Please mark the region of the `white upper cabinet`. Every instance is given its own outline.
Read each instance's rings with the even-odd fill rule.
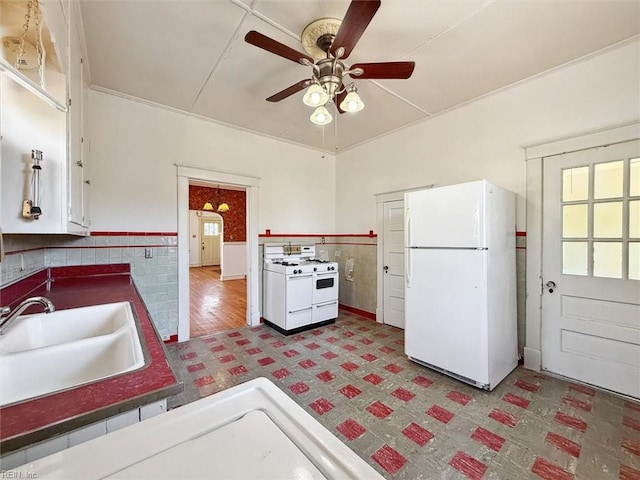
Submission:
[[[87,159],[83,121],[84,98],[87,87],[84,80],[79,9],[77,4],[68,0],[40,0],[40,12],[34,10],[36,2],[19,1],[0,1],[0,33],[2,37],[2,56],[0,60],[1,216],[3,233],[62,233],[84,235],[88,234],[88,180],[86,176]],[[42,152],[41,169],[35,169],[31,154],[35,149]],[[30,214],[29,202],[40,208],[42,213],[37,217]],[[25,35],[23,26],[29,16],[29,27]],[[42,25],[42,34],[38,36],[36,25]]]

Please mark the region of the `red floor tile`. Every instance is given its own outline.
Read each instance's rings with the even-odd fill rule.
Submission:
[[[199,363],[197,364],[188,365],[187,367],[187,371],[190,373],[192,373],[196,371],[201,370],[205,368],[205,365],[202,363]]]
[[[595,389],[579,384],[569,384],[569,389],[572,390],[591,396],[595,396],[596,392]]]
[[[451,466],[472,480],[478,480],[482,478],[487,469],[486,465],[462,451],[458,451],[449,462]]]
[[[553,446],[559,450],[576,458],[580,457],[581,448],[579,444],[568,439],[567,438],[552,432],[548,432],[545,440],[547,444]]]
[[[235,356],[231,354],[230,354],[219,358],[220,362],[223,363],[227,363],[231,361],[235,360]]]
[[[264,333],[259,336],[260,339],[265,340],[269,338],[272,338],[272,335],[268,333]]]
[[[403,467],[406,462],[406,458],[388,445],[385,445],[374,453],[371,458],[383,468],[387,472],[390,474],[394,474]]]
[[[502,399],[507,402],[522,408],[526,409],[530,403],[530,401],[524,398],[517,395],[510,393],[508,393],[504,395]]]
[[[235,375],[240,375],[246,373],[247,373],[247,369],[243,366],[241,365],[232,368],[228,370],[230,374]]]
[[[637,456],[640,456],[640,441],[638,441],[630,439],[623,439],[621,446],[626,450],[631,453]]]
[[[228,334],[228,337],[233,338],[241,336],[241,333],[239,332],[232,332]]]
[[[354,420],[348,419],[342,423],[335,428],[341,433],[349,440],[354,440],[364,434],[366,431],[365,427],[364,427]]]
[[[359,367],[358,365],[352,362],[347,362],[340,365],[342,368],[348,371],[352,371],[358,369]]]
[[[387,346],[382,346],[384,347],[380,347],[379,350],[384,353],[387,354],[391,353],[395,351],[396,350],[392,348]]]
[[[576,408],[580,409],[586,412],[591,412],[592,405],[588,402],[577,399],[569,396],[565,396],[562,400],[566,405]]]
[[[313,360],[309,359],[308,359],[298,362],[298,365],[303,368],[306,369],[310,368],[316,365],[316,364]]]
[[[373,343],[373,341],[367,338],[364,338],[360,340],[360,344],[361,343],[365,345],[369,345]]]
[[[587,428],[587,423],[579,418],[568,415],[561,412],[557,412],[555,416],[555,421],[568,427],[573,428],[581,432],[585,432]]]
[[[308,391],[310,388],[308,385],[303,382],[297,382],[299,383],[292,384],[289,388],[295,395],[299,395]]]
[[[421,376],[417,376],[411,381],[414,383],[423,387],[427,388],[433,384],[433,381],[425,377]]]
[[[468,404],[472,399],[473,398],[469,396],[460,392],[458,392],[454,390],[451,391],[445,396],[449,399],[459,404],[464,406]]]
[[[243,340],[239,340],[235,343],[239,346],[243,346],[247,344],[251,343],[250,340],[246,339],[241,339]]]
[[[306,338],[305,337],[305,336],[301,334],[299,334],[292,337],[290,338],[294,341],[298,342]]]
[[[413,422],[405,428],[402,432],[405,436],[413,441],[418,445],[422,447],[428,443],[434,436],[431,432]]]
[[[347,344],[342,347],[342,348],[348,351],[353,351],[357,349],[357,347],[351,344]]]
[[[211,384],[215,382],[214,378],[212,376],[208,375],[208,376],[201,377],[194,380],[195,385],[199,388],[202,388],[203,386]]]
[[[299,352],[294,349],[289,349],[291,350],[284,351],[283,354],[284,355],[289,358],[299,355]]]
[[[407,402],[411,400],[415,397],[415,394],[407,390],[400,387],[395,390],[390,394],[397,398],[398,398],[403,401]]]
[[[330,352],[325,352],[321,354],[322,357],[328,360],[331,360],[338,357],[338,355],[333,352],[332,352],[328,351]]]
[[[276,362],[275,361],[272,357],[266,357],[259,359],[258,362],[261,366],[266,366]]]
[[[372,373],[369,373],[362,379],[374,385],[377,385],[383,381],[384,379],[376,374]]]
[[[627,416],[623,416],[623,422],[622,422],[624,426],[632,428],[637,431],[640,431],[640,420]]]
[[[426,413],[433,418],[441,422],[446,424],[453,419],[455,415],[451,412],[444,408],[437,405],[433,405]]]
[[[261,353],[262,351],[261,349],[257,347],[253,347],[246,350],[246,353],[250,355],[254,355],[258,353]]]
[[[321,415],[333,409],[334,405],[330,402],[323,398],[321,398],[308,405],[318,414]]]
[[[640,471],[624,464],[620,464],[619,479],[621,480],[640,480]]]
[[[396,374],[402,371],[404,369],[403,368],[395,364],[389,364],[385,366],[384,369],[392,373]]]
[[[194,352],[190,352],[188,353],[187,353],[180,355],[180,359],[183,360],[188,360],[197,357],[197,354]]]
[[[499,452],[505,442],[505,439],[498,435],[492,432],[481,427],[478,427],[471,436],[472,439],[484,445],[494,451]]]
[[[334,374],[329,371],[325,371],[316,375],[317,378],[326,383],[336,378]]]
[[[513,384],[517,387],[530,392],[537,392],[539,388],[539,386],[534,384],[529,383],[521,379],[519,379]]]
[[[359,331],[364,332],[370,331],[370,328],[365,326],[363,326],[358,328]]]
[[[223,345],[216,345],[209,350],[214,353],[216,353],[225,350],[225,346]]]
[[[321,346],[314,342],[313,342],[306,345],[304,346],[310,350],[314,350],[321,347]]]
[[[377,359],[378,357],[375,356],[375,355],[368,353],[360,356],[367,362],[371,362]]]
[[[286,368],[280,368],[282,369],[275,370],[272,374],[275,378],[280,379],[288,376],[291,375],[291,371],[290,373]]]
[[[217,337],[213,336],[214,337],[208,337],[203,339],[203,342],[206,343],[210,343],[215,342],[217,341]]]
[[[361,394],[362,392],[361,390],[354,386],[349,384],[340,389],[339,392],[349,399],[351,399]]]
[[[354,333],[349,331],[345,331],[342,335],[347,338],[349,338],[354,336]]]
[[[377,401],[367,407],[366,410],[375,416],[382,419],[390,415],[393,411],[392,409],[381,402]]]
[[[277,341],[270,344],[275,348],[279,348],[285,345],[285,343],[281,341]]]
[[[315,329],[310,331],[310,333],[314,335],[314,336],[318,336],[325,332],[321,329]]]
[[[325,340],[330,343],[335,343],[339,341],[339,339],[335,337],[330,337]]]
[[[500,423],[512,428],[517,424],[519,420],[514,416],[506,412],[499,409],[495,409],[489,413],[488,417]]]
[[[531,469],[531,471],[540,477],[545,480],[572,480],[574,476],[557,465],[539,456],[535,461]]]

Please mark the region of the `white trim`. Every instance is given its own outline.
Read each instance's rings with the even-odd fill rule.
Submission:
[[[528,160],[566,153],[601,146],[633,140],[640,138],[640,120],[634,120],[623,124],[612,125],[588,131],[529,144],[521,146],[525,149],[525,159]]]
[[[220,279],[221,281],[234,280],[238,280],[245,279],[246,277],[246,275],[242,274],[235,274],[237,275],[233,275],[221,276]]]
[[[258,256],[258,194],[259,178],[219,172],[184,166],[176,165],[177,169],[178,217],[178,342],[188,341],[190,337],[189,298],[189,219],[188,200],[189,181],[194,180],[222,184],[228,184],[246,187],[246,202],[247,208],[246,221],[247,239],[246,243],[247,257],[247,313],[246,320],[248,325],[257,326],[260,320],[259,291],[258,275],[259,271]]]

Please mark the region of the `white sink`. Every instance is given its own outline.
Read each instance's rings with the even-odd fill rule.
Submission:
[[[128,302],[110,304],[57,311],[50,314],[30,315],[18,318],[15,323],[0,339],[0,406],[67,389],[134,370],[144,366],[144,356],[133,313]]]

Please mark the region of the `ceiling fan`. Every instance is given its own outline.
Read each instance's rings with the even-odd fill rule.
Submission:
[[[363,79],[407,79],[412,75],[415,65],[413,61],[362,63],[349,65],[345,62],[380,6],[381,0],[352,0],[342,21],[330,18],[323,18],[310,23],[302,32],[302,44],[307,54],[298,51],[256,31],[249,31],[244,38],[246,42],[287,59],[306,66],[311,66],[313,70],[311,78],[302,80],[267,98],[271,102],[278,102],[306,88],[307,90],[303,98],[305,104],[316,108],[310,119],[314,123],[322,125],[330,123],[333,119],[325,106],[332,101],[340,113],[361,111],[364,105],[357,93],[357,89],[353,83],[344,85],[346,75]]]

